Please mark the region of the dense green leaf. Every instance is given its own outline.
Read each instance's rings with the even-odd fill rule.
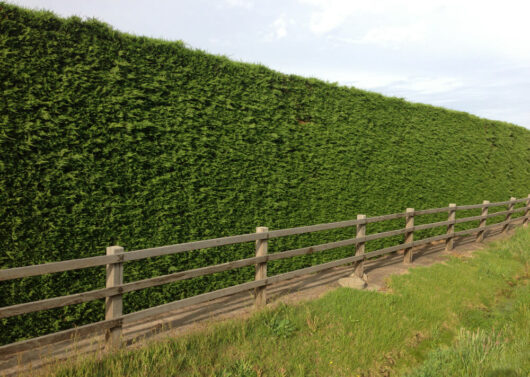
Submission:
[[[527,196],[530,182],[530,132],[521,127],[337,85],[275,72],[259,65],[245,64],[185,47],[183,42],[169,42],[122,34],[95,20],[62,19],[48,12],[34,12],[0,2],[0,269],[104,254],[106,246],[117,244],[131,250],[256,231],[256,225],[275,229],[351,219],[359,213],[375,215],[404,211],[405,207],[426,208],[445,206],[450,202],[465,204]],[[104,287],[104,268],[87,269],[0,283],[0,307]],[[0,344],[103,319],[102,300],[1,320]],[[124,277],[129,281],[252,256],[254,246],[250,243],[127,263]],[[253,279],[253,268],[243,268],[125,295],[125,310],[129,312]],[[356,230],[350,228],[270,241],[271,252],[352,237]],[[346,248],[270,263],[270,275],[353,254],[352,248]],[[373,225],[369,231],[380,231],[403,225],[400,221]],[[387,246],[400,240],[395,238],[368,243],[369,249]]]

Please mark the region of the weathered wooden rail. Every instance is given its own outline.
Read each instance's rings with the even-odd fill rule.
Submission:
[[[522,199],[512,198],[508,201],[493,203],[486,201],[480,204],[458,206],[452,203],[447,207],[422,210],[407,208],[405,212],[373,217],[358,214],[357,219],[338,222],[271,231],[265,227],[258,227],[256,233],[219,238],[159,247],[125,252],[122,246],[107,247],[107,255],[0,270],[0,281],[99,266],[105,266],[107,271],[106,288],[15,305],[0,308],[0,319],[8,317],[81,303],[93,300],[105,298],[105,320],[23,341],[1,346],[0,354],[11,354],[100,331],[106,331],[108,347],[120,346],[122,326],[174,310],[250,290],[255,290],[255,306],[259,308],[266,305],[266,286],[282,281],[354,262],[354,274],[363,276],[363,263],[366,259],[402,250],[404,251],[404,263],[413,263],[413,247],[445,239],[445,250],[452,250],[454,237],[476,233],[476,241],[482,241],[486,230],[501,226],[504,233],[511,223],[522,219],[522,225],[527,227],[530,216],[530,195]],[[252,241],[256,241],[256,252],[255,257],[170,274],[123,284],[123,263],[148,258]],[[122,294],[129,292],[252,265],[256,266],[255,280],[241,284],[127,314],[122,314]],[[268,254],[268,240],[281,237],[341,228],[356,226],[356,237],[349,239],[275,253]],[[357,246],[353,256],[273,276],[267,276],[267,262],[309,254],[351,245]],[[398,219],[405,218],[405,228],[366,235],[366,224]],[[404,234],[404,243],[365,253],[365,242]],[[434,214],[448,212],[448,220],[428,224],[414,225],[415,216]],[[414,232],[444,226],[448,227],[445,234],[414,240]],[[455,232],[455,224],[479,220],[479,227]],[[456,219],[456,211],[482,209],[481,215]],[[506,216],[502,222],[486,225],[488,218]],[[507,210],[488,214],[489,207],[507,206]],[[512,219],[512,214],[524,211],[524,216]],[[523,207],[515,209],[517,203],[526,203]]]

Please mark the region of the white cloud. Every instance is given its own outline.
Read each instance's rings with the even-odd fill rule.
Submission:
[[[239,7],[247,9],[249,9],[253,8],[254,4],[254,1],[252,0],[224,0],[225,4],[231,7]]]
[[[416,42],[422,39],[424,26],[420,24],[416,24],[414,25],[409,25],[397,27],[379,27],[371,29],[360,39],[360,43],[367,44],[379,44],[385,46],[390,46],[395,47],[404,43]]]
[[[331,35],[362,43],[384,44],[388,47],[395,47],[399,44],[408,43],[416,43],[423,39],[430,38],[433,47],[438,46],[443,50],[451,49],[491,51],[500,52],[509,57],[516,58],[530,58],[530,23],[527,19],[530,12],[530,3],[523,0],[506,0],[502,2],[487,0],[378,0],[367,1],[346,0],[297,0],[301,4],[309,8],[310,12],[308,23],[310,31],[316,36]]]
[[[391,74],[381,72],[360,71],[356,72],[336,72],[329,77],[332,80],[340,77],[340,82],[344,84],[362,89],[380,91],[384,92],[391,95],[400,95],[405,93],[416,95],[449,93],[464,87],[464,80],[459,78],[445,76],[437,77]]]
[[[308,4],[313,6],[318,9],[312,12],[310,23],[310,28],[312,32],[318,35],[325,34],[342,25],[350,15],[357,11],[362,10],[367,2],[332,0],[327,1],[315,0],[298,0],[303,4]]]
[[[275,21],[269,26],[269,30],[261,40],[268,42],[285,38],[288,34],[288,25],[294,25],[295,23],[294,19],[288,18],[284,13],[275,19]]]
[[[402,26],[378,27],[372,28],[365,32],[365,34],[357,38],[352,38],[328,35],[329,39],[349,44],[370,45],[378,45],[384,47],[388,47],[393,49],[397,49],[405,44],[415,43],[423,40],[426,34],[426,27],[423,22],[420,23]]]
[[[340,27],[352,17],[369,17],[375,19],[375,16],[383,14],[394,16],[394,21],[399,23],[403,21],[403,15],[415,16],[427,13],[451,2],[458,2],[454,0],[445,1],[441,0],[377,0],[367,1],[345,0],[297,0],[302,4],[313,6],[313,11],[311,15],[310,27],[312,32],[318,35],[326,34]]]
[[[408,78],[403,75],[391,74],[379,72],[371,72],[367,71],[361,72],[358,71],[354,72],[335,72],[330,75],[330,80],[339,82],[346,85],[362,89],[371,90],[391,85],[395,83],[404,81]]]
[[[278,39],[284,38],[287,34],[287,23],[285,15],[283,15],[274,21],[273,25],[275,37]]]
[[[393,83],[391,85],[387,85],[387,90],[390,89],[394,91],[407,91],[418,95],[421,94],[438,94],[451,92],[464,86],[463,80],[452,77],[410,77],[405,80]]]

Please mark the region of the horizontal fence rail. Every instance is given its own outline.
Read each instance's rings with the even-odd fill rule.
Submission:
[[[482,241],[486,230],[501,227],[504,233],[510,224],[522,220],[522,225],[527,227],[530,217],[530,196],[520,199],[512,198],[508,201],[458,206],[454,204],[441,208],[418,210],[408,208],[405,212],[372,217],[358,215],[357,219],[337,222],[270,231],[264,227],[258,227],[256,233],[218,238],[125,252],[121,246],[107,247],[107,255],[0,270],[0,281],[15,279],[93,267],[105,266],[107,270],[107,283],[105,288],[4,307],[0,307],[0,319],[19,315],[102,299],[106,300],[106,320],[10,344],[0,347],[0,353],[14,353],[99,331],[106,331],[108,345],[112,347],[120,346],[121,326],[174,310],[250,290],[255,290],[255,307],[263,307],[266,303],[266,287],[271,284],[351,263],[355,264],[355,274],[363,275],[363,262],[368,259],[403,250],[405,264],[413,261],[413,248],[437,241],[444,241],[446,250],[452,250],[454,237],[476,233],[476,241]],[[248,258],[123,284],[123,264],[127,262],[209,248],[247,242],[256,242],[256,256]],[[122,311],[122,295],[126,293],[188,279],[249,266],[256,266],[256,279],[252,281],[187,298],[124,315]],[[354,238],[268,254],[268,239],[343,228],[357,226],[357,234]],[[267,262],[300,256],[353,245],[356,249],[355,255],[340,259],[268,277],[267,272]],[[365,235],[366,224],[405,218],[405,228]],[[404,243],[369,252],[364,251],[365,242],[404,234]],[[414,216],[448,213],[448,220],[414,226]],[[447,226],[447,233],[414,241],[414,232]],[[481,215],[456,219],[456,211],[482,209]],[[479,220],[479,227],[454,232],[455,225]],[[494,224],[486,225],[487,219],[504,215],[504,220]],[[507,210],[488,214],[490,207],[508,206]],[[512,214],[523,212],[522,216],[512,219]],[[524,207],[514,208],[518,203],[524,203]]]

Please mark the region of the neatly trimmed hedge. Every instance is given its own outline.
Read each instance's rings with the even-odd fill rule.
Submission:
[[[120,244],[130,250],[255,231],[257,225],[275,229],[355,218],[357,213],[376,215],[402,211],[407,207],[423,208],[497,200],[528,194],[530,178],[530,131],[510,124],[482,119],[468,114],[405,101],[317,80],[281,74],[262,66],[238,63],[186,47],[182,42],[168,42],[122,34],[95,20],[61,19],[50,13],[30,11],[1,3],[0,12],[0,268],[7,268],[104,254],[106,246]],[[6,282],[0,284],[0,307],[104,286],[103,267]],[[104,318],[101,301],[0,320],[1,344]],[[125,270],[128,281],[253,255],[252,243],[182,254],[127,264]],[[252,279],[252,267],[126,295],[127,312]],[[271,252],[353,236],[354,228],[271,241]],[[354,250],[348,248],[270,264],[272,274],[351,254]],[[386,229],[393,224],[371,226],[371,231]],[[369,247],[384,246],[383,240]]]

